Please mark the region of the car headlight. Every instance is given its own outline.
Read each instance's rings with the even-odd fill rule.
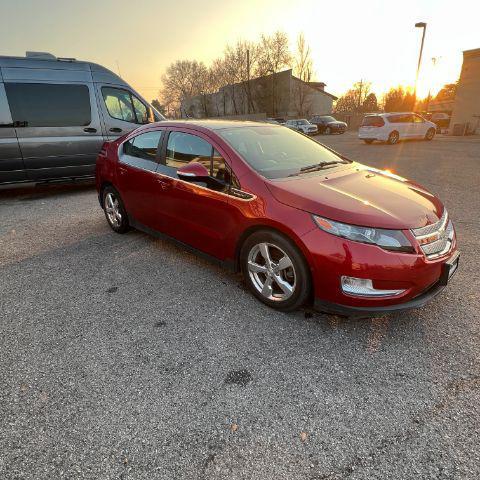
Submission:
[[[318,216],[313,215],[313,219],[319,228],[331,234],[354,241],[375,245],[387,250],[392,251],[414,253],[414,248],[402,231],[398,230],[392,230],[359,226],[341,223]]]

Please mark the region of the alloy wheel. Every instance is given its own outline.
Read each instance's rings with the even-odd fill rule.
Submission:
[[[118,228],[121,224],[122,220],[122,215],[121,215],[119,202],[114,193],[110,192],[105,196],[105,210],[108,219],[111,225]]]
[[[292,261],[288,255],[280,248],[272,243],[263,242],[257,244],[252,247],[248,255],[247,266],[249,276],[256,290],[265,298],[272,301],[284,301],[291,297],[295,290],[297,282],[295,269]]]

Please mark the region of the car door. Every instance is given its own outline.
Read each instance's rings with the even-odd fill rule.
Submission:
[[[5,88],[12,115],[14,125],[28,178],[33,181],[65,177],[89,176],[94,175],[96,158],[104,139],[102,133],[92,84],[63,82],[52,83],[44,82],[20,82],[10,81],[5,83]]]
[[[96,84],[96,88],[104,125],[105,134],[110,141],[131,131],[141,125],[153,122],[154,118],[152,109],[141,101],[136,95],[126,88],[109,85]]]
[[[414,119],[415,115],[413,114],[406,114],[401,116],[402,127],[403,133],[403,137],[407,138],[411,138],[416,136],[416,128]]]
[[[156,230],[161,227],[157,220],[154,206],[154,202],[159,201],[157,194],[161,189],[156,172],[159,156],[159,148],[164,130],[160,129],[154,129],[131,137],[119,146],[116,184],[132,222],[137,222],[143,225]]]
[[[225,259],[225,241],[235,227],[233,208],[229,203],[229,190],[232,184],[237,184],[230,167],[221,152],[209,138],[198,132],[175,130],[168,132],[168,137],[164,142],[164,151],[157,172],[159,178],[163,183],[162,189],[158,194],[155,206],[162,221],[162,231],[182,242],[210,255],[221,259]],[[204,182],[191,182],[179,179],[176,172],[179,167],[191,162],[199,162],[204,164],[210,172],[211,177]]]
[[[25,181],[27,178],[21,153],[15,131],[5,91],[4,84],[0,82],[0,183],[18,182]]]

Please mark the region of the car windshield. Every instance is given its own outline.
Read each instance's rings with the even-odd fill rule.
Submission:
[[[297,124],[300,125],[307,125],[309,122],[305,119],[300,119],[302,120],[297,120]]]
[[[323,121],[334,122],[337,120],[334,117],[330,116],[322,116],[324,117],[319,117],[319,120]]]
[[[344,163],[348,162],[315,141],[292,130],[284,127],[273,126],[253,126],[232,128],[217,130],[218,134],[255,170],[260,174],[269,179],[283,178],[293,174],[298,174],[302,168],[309,167],[316,164],[324,164],[325,162]]]

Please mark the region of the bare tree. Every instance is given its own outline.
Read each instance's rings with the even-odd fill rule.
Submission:
[[[271,75],[272,107],[272,114],[276,116],[276,81],[275,74],[285,68],[290,66],[292,62],[292,57],[289,48],[289,43],[288,38],[285,32],[278,31],[270,36],[262,35],[259,46],[258,59],[256,65],[255,72],[257,76],[262,76]]]
[[[203,88],[206,69],[204,64],[195,60],[178,60],[170,65],[162,78],[163,88],[161,92],[161,96],[164,104],[170,104],[176,108],[180,108],[181,103],[201,93]]]
[[[307,83],[311,81],[313,74],[313,64],[310,47],[306,43],[303,32],[298,36],[297,43],[297,50],[294,62],[294,74],[300,80],[293,79],[292,91],[293,101],[299,116],[304,116],[310,113],[311,104],[310,95],[309,97],[311,87],[309,87]]]

